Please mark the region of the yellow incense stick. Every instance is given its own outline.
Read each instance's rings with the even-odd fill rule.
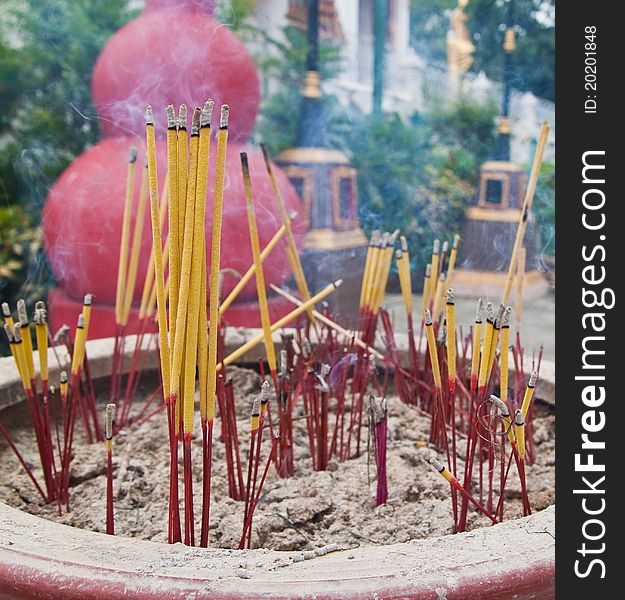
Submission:
[[[433,377],[436,389],[440,391],[442,386],[440,368],[439,364],[434,331],[431,312],[426,308],[424,315],[424,320],[426,328],[426,333],[428,349],[432,368]]]
[[[14,337],[14,356],[20,376],[24,390],[27,392],[32,389],[31,382],[31,378],[29,377],[24,348],[21,326],[19,322],[14,325],[13,335]]]
[[[477,385],[477,381],[479,368],[480,354],[480,346],[483,324],[483,302],[482,298],[479,298],[476,311],[476,317],[473,329],[472,351],[471,370],[471,386],[474,387]]]
[[[188,144],[187,125],[187,108],[184,104],[179,107],[177,145],[177,164],[178,194],[178,248],[179,256],[182,256],[185,221],[186,205],[187,177]]]
[[[486,381],[489,381],[495,361],[500,334],[503,315],[506,307],[504,305],[500,305],[497,315],[494,321],[493,333],[489,355],[489,361]]]
[[[48,381],[49,372],[48,371],[48,335],[47,312],[44,303],[41,301],[36,303],[35,314],[35,324],[40,370],[40,374],[42,382]]]
[[[522,460],[524,460],[526,452],[525,439],[525,428],[524,424],[525,422],[524,417],[521,410],[516,409],[514,416],[516,444],[519,457]]]
[[[30,323],[28,319],[25,302],[23,299],[17,300],[18,319],[21,325],[21,332],[25,362],[28,375],[31,381],[35,379],[35,371],[33,357],[33,350]]]
[[[432,314],[434,319],[438,319],[441,307],[440,306],[440,301],[446,287],[446,274],[442,272],[439,275],[439,279],[437,283],[432,300]]]
[[[199,297],[200,299],[200,306],[198,324],[198,349],[197,353],[199,394],[200,404],[200,414],[203,422],[207,419],[208,402],[207,398],[208,368],[208,323],[206,297],[207,293],[206,244],[204,235],[203,240],[203,253],[201,269],[201,276]]]
[[[401,290],[407,316],[412,313],[412,288],[410,270],[410,262],[406,238],[403,236],[400,237],[401,249],[396,251],[396,261]]]
[[[143,168],[140,190],[139,199],[134,229],[129,263],[128,267],[126,283],[124,287],[125,291],[120,324],[126,327],[128,320],[135,288],[138,266],[145,216],[145,210],[148,191],[147,160]]]
[[[460,239],[460,236],[456,234],[453,239],[451,251],[449,255],[449,259],[447,269],[445,280],[445,285],[442,290],[441,295],[440,302],[442,303],[437,306],[441,306],[445,301],[446,293],[446,289],[453,287],[453,278],[457,256]]]
[[[169,402],[171,386],[170,353],[167,325],[166,299],[164,285],[164,275],[160,224],[159,203],[158,180],[155,143],[154,126],[152,109],[149,105],[146,109],[146,135],[148,163],[149,189],[152,231],[152,244],[154,256],[155,287],[156,291],[159,333],[160,357],[164,399]]]
[[[523,401],[521,407],[521,412],[524,420],[526,418],[534,393],[538,377],[537,371],[533,371],[530,376],[528,382],[525,392]]]
[[[492,343],[494,326],[494,320],[493,307],[491,302],[488,302],[486,308],[487,316],[480,364],[478,380],[478,388],[482,388],[486,385],[490,356],[490,352]]]
[[[207,416],[209,420],[214,418],[215,407],[217,348],[219,320],[219,276],[221,260],[221,246],[226,155],[228,142],[228,128],[229,106],[225,104],[221,106],[217,150],[215,179],[211,249],[211,268],[209,280],[209,344],[208,349]]]
[[[139,319],[144,319],[146,316],[146,311],[149,300],[151,298],[154,287],[154,261],[153,248],[151,248],[145,277],[143,287],[139,311]],[[159,211],[160,211],[160,228],[162,232],[165,222],[165,215],[167,214],[169,190],[169,173],[167,173],[165,179]]]
[[[431,271],[432,267],[429,262],[426,266],[424,278],[423,289],[422,301],[421,314],[423,315],[425,310],[429,305],[430,284],[431,276]]]
[[[318,311],[314,310],[313,315],[315,319],[320,321],[344,336],[349,340],[353,340],[354,344],[367,351],[367,353],[382,361],[386,361],[386,357],[363,341],[353,332],[342,327]],[[270,284],[271,289],[297,306],[301,306],[303,302],[282,289],[272,284]]]
[[[286,234],[287,246],[291,252],[288,255],[292,268],[298,290],[301,296],[306,300],[310,298],[310,294],[293,234],[291,226],[291,221],[287,213],[286,206],[278,184],[268,155],[266,146],[261,143],[261,148],[276,200],[281,217],[286,229]]]
[[[526,229],[535,194],[538,178],[549,133],[549,128],[546,122],[543,122],[537,143],[532,167],[527,188],[521,209],[521,214],[513,247],[511,255],[510,262],[502,296],[502,303],[507,305],[518,263],[518,253],[523,243]]]
[[[282,328],[294,319],[305,312],[310,308],[333,292],[342,284],[342,280],[338,280],[332,283],[327,286],[317,294],[280,319],[271,326],[272,333]],[[260,334],[239,347],[223,360],[224,364],[228,365],[235,361],[264,340],[264,335]],[[217,371],[221,368],[219,364]]]
[[[447,291],[446,306],[446,343],[448,370],[448,378],[450,382],[455,382],[456,376],[456,343],[455,320],[455,306],[453,290],[450,287]]]
[[[85,319],[84,315],[81,313],[78,318],[75,334],[74,346],[72,355],[71,374],[75,377],[79,375],[83,363],[86,338]]]
[[[507,306],[503,315],[501,327],[500,340],[500,398],[507,403],[508,397],[509,358],[510,332],[510,323],[511,307]]]
[[[271,334],[271,326],[268,307],[264,276],[260,254],[260,248],[252,190],[247,154],[243,151],[240,155],[245,192],[250,240],[256,277],[256,283],[258,299],[266,353],[269,367],[271,374],[275,376],[277,369],[275,350]],[[287,240],[290,223],[287,227]],[[288,216],[286,219],[289,222]]]
[[[4,302],[1,305],[2,312],[5,324],[9,325],[10,328],[13,329],[15,324],[11,314],[11,311],[9,306],[8,303]]]
[[[220,318],[255,274],[255,266],[252,264],[243,276],[239,280],[235,286],[225,299],[220,303],[219,311]],[[286,229],[284,225],[282,225],[265,247],[260,254],[262,263],[273,250],[277,244],[284,236]]]
[[[137,151],[135,147],[131,147],[127,171],[125,198],[120,244],[120,248],[116,294],[115,309],[116,323],[121,325],[125,291],[130,224],[132,206],[134,195],[135,177],[136,169]]]
[[[437,238],[433,243],[432,257],[430,262],[431,266],[430,293],[430,301],[433,301],[435,296],[434,296],[439,279],[439,270],[440,248],[440,242]]]

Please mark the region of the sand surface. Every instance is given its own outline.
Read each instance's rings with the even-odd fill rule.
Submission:
[[[331,543],[347,546],[387,544],[452,533],[453,518],[448,484],[426,463],[431,456],[443,457],[439,451],[427,446],[429,419],[391,396],[388,402],[388,503],[375,508],[376,475],[374,457],[367,450],[368,428],[362,427],[363,451],[359,457],[340,463],[334,457],[324,472],[312,472],[304,419],[294,420],[296,475],[286,479],[279,478],[274,468],[270,469],[254,518],[253,545],[278,550],[308,550]],[[117,535],[166,542],[169,457],[165,412],[161,412],[139,427],[129,426],[116,436],[114,446],[115,527]],[[106,450],[103,444],[87,445],[78,422],[70,487],[71,511],[58,515],[56,505],[44,505],[9,448],[0,440],[0,456],[3,466],[0,476],[0,500],[27,512],[70,525],[96,531],[105,531]],[[244,504],[228,497],[224,446],[219,439],[219,422],[217,418],[213,456],[210,547],[237,548],[242,529]],[[554,416],[537,407],[534,423],[537,463],[526,468],[530,501],[534,512],[554,503]],[[261,380],[255,372],[234,367],[230,369],[235,385],[241,452],[245,468],[249,438],[249,410]],[[24,408],[0,417],[28,462],[36,466],[37,458],[27,412]],[[196,534],[199,538],[201,511],[201,439],[198,419],[193,448]],[[513,466],[506,490],[505,518],[511,519],[522,515],[518,480]],[[489,525],[488,520],[471,511],[469,529]],[[146,378],[136,405],[154,390]],[[464,441],[458,440],[458,470],[463,471]],[[269,436],[265,431],[262,464],[270,449]],[[295,409],[295,417],[302,416],[301,399]],[[102,392],[102,404],[108,395]]]

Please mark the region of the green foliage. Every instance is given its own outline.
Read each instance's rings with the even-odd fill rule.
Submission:
[[[37,228],[42,202],[51,184],[68,164],[99,138],[98,121],[91,100],[90,82],[94,63],[101,49],[110,36],[137,12],[128,8],[129,0],[109,0],[102,2],[87,0],[22,0],[5,2],[0,27],[0,207],[0,294],[4,300],[14,302],[16,295],[41,294],[40,282],[52,280],[46,271],[39,242],[40,234]]]
[[[537,96],[552,100],[555,96],[554,82],[555,64],[555,29],[553,16],[555,4],[554,0],[515,0],[514,28],[517,34],[517,47],[513,56],[514,71],[513,86],[522,91],[531,91]],[[476,73],[483,70],[490,79],[502,81],[504,54],[502,47],[507,7],[507,2],[491,0],[471,0],[465,10],[469,18],[467,24],[475,44],[474,62],[470,70]],[[411,0],[411,42],[415,49],[431,59],[439,61],[446,61],[446,35],[449,28],[449,17],[457,2],[453,0]]]
[[[299,28],[288,26],[283,29],[284,40],[273,39],[268,36],[264,37],[264,51],[255,56],[260,72],[265,80],[271,79],[279,84],[276,92],[263,94],[263,101],[260,118],[255,133],[255,137],[266,143],[271,154],[275,156],[282,150],[293,145],[296,140],[301,101],[301,92],[304,82],[307,47],[306,36]],[[321,75],[323,79],[330,78],[338,72],[339,48],[323,44],[320,47],[320,59]],[[336,108],[336,99],[326,95],[323,100],[324,114],[329,123],[327,128],[331,138],[344,125],[344,113]]]

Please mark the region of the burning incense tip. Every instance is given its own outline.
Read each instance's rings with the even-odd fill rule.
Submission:
[[[380,243],[380,248],[384,248],[388,247],[390,234],[388,232],[384,232],[382,235]]]
[[[496,327],[499,328],[501,327],[501,323],[503,319],[504,313],[506,308],[504,304],[500,304],[495,322]]]
[[[61,371],[60,376],[60,383],[64,384],[67,383],[68,379],[67,372],[65,371]]]
[[[22,298],[17,301],[17,307],[18,319],[20,323],[28,323],[28,319],[27,314],[25,302]]]
[[[401,249],[397,249],[395,252],[395,256],[398,261],[402,259],[403,253]]]
[[[343,279],[337,279],[333,284],[334,287],[336,288],[340,287],[343,283]]]
[[[401,249],[404,253],[408,252],[408,244],[405,236],[401,235],[400,238]]]
[[[429,459],[429,463],[437,472],[442,473],[445,469],[445,467],[442,462],[440,462],[436,457],[435,459],[434,457]]]
[[[18,322],[14,328],[14,339],[16,343],[20,343],[22,341],[21,326]]]
[[[457,233],[454,237],[453,241],[452,246],[453,249],[457,249],[459,246],[460,241],[460,237]]]
[[[151,106],[147,104],[146,108],[145,115],[146,124],[153,125],[154,123],[153,111]],[[136,159],[136,152],[135,154],[135,161]],[[131,151],[131,157],[132,155],[132,149]],[[132,159],[131,162],[133,162]]]
[[[42,326],[46,324],[47,320],[47,312],[45,308],[36,308],[34,314],[34,319],[33,319],[36,325]]]
[[[396,241],[396,240],[400,233],[399,229],[394,230],[392,233],[391,235],[390,233],[388,245],[393,247]]]
[[[191,135],[199,135],[200,124],[202,109],[199,107],[195,107],[192,117],[192,124]]]
[[[178,125],[179,128],[185,130],[187,129],[187,108],[185,104],[181,104],[179,108]]]
[[[507,306],[504,310],[502,318],[501,326],[504,327],[509,327],[511,318],[512,308],[511,306]]]
[[[529,379],[528,383],[528,387],[535,387],[538,377],[538,373],[537,371],[533,371],[530,376]]]
[[[370,409],[374,424],[376,424],[383,420],[387,415],[387,400],[383,397],[378,397],[371,395],[369,400],[370,402]]]
[[[258,417],[260,413],[260,397],[254,398],[251,414],[252,417]]]
[[[524,420],[521,409],[517,409],[514,414],[514,419],[515,425],[519,426],[523,426],[524,424]]]
[[[210,123],[214,106],[214,102],[212,99],[208,99],[205,103],[203,109],[202,109],[200,125],[202,127],[210,127]]]
[[[498,407],[503,417],[509,417],[510,415],[509,410],[505,403],[498,397],[494,395],[491,395],[490,398],[491,402]]]
[[[435,255],[440,253],[440,242],[438,239],[433,241],[433,249],[432,254],[436,254]]]
[[[431,277],[431,273],[432,267],[430,263],[429,263],[426,265],[425,274],[426,277]]]
[[[442,251],[443,253],[447,253],[449,248],[449,243],[446,241],[445,240],[442,246]]]
[[[266,144],[262,143],[261,142],[260,146],[263,156],[267,166],[267,168],[270,172],[271,168],[271,167]]]
[[[8,303],[4,302],[2,304],[2,312],[4,317],[10,317],[11,315],[10,307],[9,307]]]
[[[271,385],[268,380],[264,380],[262,384],[261,389],[260,401],[264,403],[265,401],[266,403],[269,398],[270,394]]]
[[[246,152],[242,152],[240,153],[240,157],[243,173],[244,173],[244,177],[248,177],[249,179],[249,170],[248,157]]]
[[[110,403],[106,405],[105,414],[105,440],[112,440],[113,436],[113,432],[115,413],[115,404]]]
[[[484,306],[483,299],[479,297],[476,310],[476,317],[475,319],[476,323],[481,323],[483,322],[484,314]]]
[[[492,302],[488,302],[486,306],[486,317],[488,322],[493,323],[494,323],[494,311],[493,307]]]
[[[432,325],[433,321],[432,322],[432,317],[431,313],[429,309],[425,309],[424,313],[424,317],[425,325],[428,326]]]
[[[446,303],[449,304],[454,304],[455,302],[454,292],[452,288],[448,288],[446,298]]]
[[[35,309],[46,309],[46,306],[44,301],[40,300],[35,303]]]
[[[167,125],[168,129],[175,129],[176,127],[176,122],[175,111],[174,106],[170,104],[166,107]]]
[[[10,326],[6,323],[4,325],[4,329],[9,342],[9,343],[13,343],[15,341],[15,337],[13,332]]]
[[[229,105],[225,104],[224,103],[221,107],[220,114],[220,129],[224,129],[228,127],[229,109]]]
[[[81,313],[78,317],[77,324],[77,328],[84,328],[85,326],[85,318],[83,314]]]
[[[93,296],[91,293],[87,293],[84,297],[83,304],[86,306],[90,306],[92,303]]]

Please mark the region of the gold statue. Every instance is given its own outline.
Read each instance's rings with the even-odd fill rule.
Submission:
[[[468,0],[458,0],[458,4],[452,13],[450,20],[450,28],[447,38],[447,44],[448,64],[450,73],[458,77],[460,73],[467,70],[471,65],[473,61],[472,55],[476,48],[471,41],[471,37],[467,27],[467,23],[468,17],[464,10],[468,3]]]

